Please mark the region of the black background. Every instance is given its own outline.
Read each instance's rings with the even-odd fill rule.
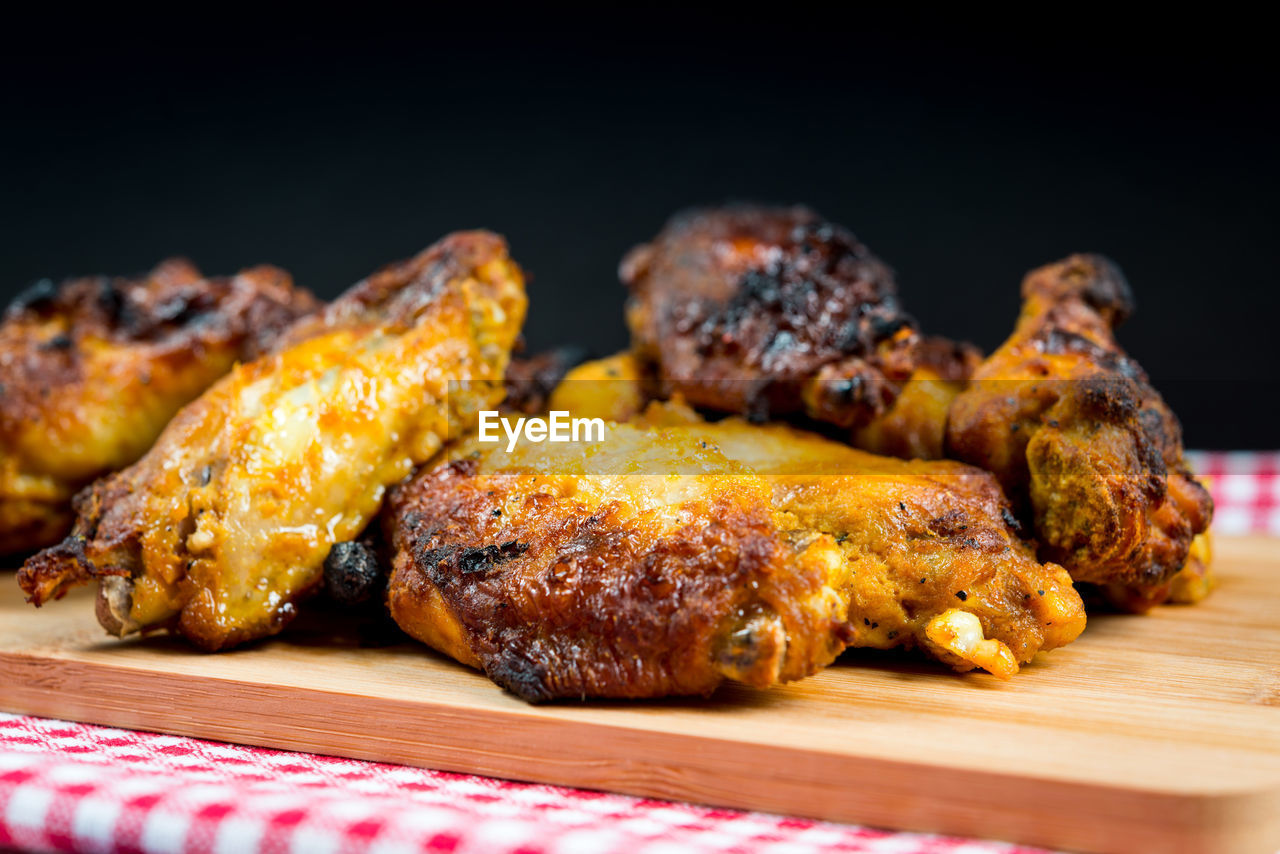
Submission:
[[[484,6],[413,19],[370,11],[365,19],[328,22],[229,12],[203,20],[84,18],[13,24],[0,39],[4,80],[0,142],[0,285],[7,295],[40,276],[144,270],[161,257],[184,253],[211,275],[266,261],[283,266],[314,292],[330,297],[377,266],[413,253],[451,229],[483,226],[503,232],[531,277],[530,349],[574,342],[602,354],[625,345],[616,261],[681,206],[735,199],[806,203],[853,230],[897,270],[903,301],[926,329],[994,347],[1011,328],[1022,273],[1076,250],[1102,251],[1121,263],[1137,293],[1139,309],[1120,336],[1182,417],[1191,447],[1277,447],[1275,381],[1277,169],[1275,76],[1264,26],[1244,19],[1119,21],[1109,14],[982,20],[959,13],[854,18],[786,4],[772,14],[692,12],[656,6],[607,18],[567,10],[556,16]]]

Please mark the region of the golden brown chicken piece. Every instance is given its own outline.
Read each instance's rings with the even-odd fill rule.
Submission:
[[[1106,603],[1116,608],[1133,613],[1146,613],[1158,605],[1169,604],[1191,605],[1204,600],[1216,586],[1216,579],[1212,569],[1212,548],[1210,532],[1206,531],[1192,539],[1189,555],[1184,566],[1167,581],[1161,584],[1128,584],[1117,582],[1100,586],[1096,591]],[[1086,598],[1095,591],[1085,590]]]
[[[969,388],[956,398],[949,415],[947,442],[950,455],[993,472],[1020,511],[1032,518],[1042,557],[1064,564],[1077,581],[1119,585],[1140,593],[1161,587],[1185,566],[1193,537],[1207,530],[1213,510],[1209,494],[1191,474],[1183,458],[1180,425],[1142,371],[1116,344],[1112,330],[1133,308],[1129,287],[1113,263],[1097,255],[1076,255],[1029,273],[1022,286],[1024,305],[1014,333],[976,372]]]
[[[643,363],[631,352],[626,351],[601,359],[585,362],[568,371],[562,380],[550,393],[546,409],[572,412],[576,417],[601,418],[608,421],[625,422],[642,413],[649,402],[657,397],[656,379]]]
[[[99,482],[77,499],[78,520],[71,538],[29,560],[19,575],[23,588],[37,605],[86,580],[99,580],[98,617],[115,634],[162,627],[174,629],[205,650],[220,649],[280,631],[294,614],[297,601],[318,586],[325,557],[334,543],[354,539],[380,507],[385,490],[438,450],[452,427],[468,424],[477,410],[501,400],[503,370],[525,314],[524,283],[501,238],[483,231],[453,234],[411,260],[391,265],[361,282],[321,313],[293,326],[275,353],[236,369],[178,415],[139,464]]]
[[[1016,535],[1006,502],[991,475],[957,463],[911,463],[876,456],[781,425],[756,426],[736,418],[709,425],[681,406],[654,406],[634,424],[615,426],[595,445],[521,445],[510,455],[473,441],[448,454],[453,461],[425,470],[396,491],[385,517],[387,538],[396,548],[389,600],[393,617],[406,632],[484,672],[528,701],[571,696],[643,697],[710,692],[726,677],[760,687],[809,674],[827,664],[845,644],[882,648],[919,646],[960,671],[980,667],[1007,678],[1037,652],[1069,643],[1084,626],[1084,609],[1064,569],[1039,563]]]
[[[176,259],[163,262],[141,280],[101,277],[70,280],[57,287],[46,279],[19,295],[0,322],[0,554],[31,550],[55,543],[68,533],[73,522],[72,495],[95,478],[133,463],[145,453],[177,410],[230,370],[235,362],[257,358],[289,323],[319,307],[309,292],[294,287],[287,272],[271,267],[257,267],[228,278],[204,279],[191,263]]]
[[[1085,613],[1067,572],[1053,563],[1041,564],[1018,535],[1017,523],[995,479],[987,473],[953,461],[907,461],[874,455],[783,425],[752,425],[735,417],[693,429],[714,443],[726,456],[758,473],[773,485],[775,508],[792,516],[804,529],[833,536],[841,548],[848,575],[849,620],[854,632],[850,646],[883,648],[919,647],[961,671],[978,666],[1004,678],[1012,675],[1038,651],[1054,649],[1073,641],[1085,627]]]
[[[793,530],[773,511],[768,485],[730,462],[704,440],[681,429],[652,431],[616,424],[603,443],[589,447],[569,444],[521,445],[511,455],[471,441],[439,467],[427,468],[394,492],[384,515],[387,539],[395,549],[388,599],[392,617],[405,632],[469,665],[482,668],[496,682],[529,702],[565,697],[654,697],[677,694],[708,694],[727,677],[760,687],[809,675],[832,661],[843,647],[845,612],[830,576],[841,569],[834,539]]]
[[[887,410],[914,369],[917,338],[913,322],[899,310],[891,270],[844,229],[803,208],[770,208],[744,205],[686,212],[673,218],[653,241],[632,250],[621,263],[620,275],[630,294],[625,314],[637,357],[655,366],[662,398],[678,393],[696,407],[761,419],[802,415],[844,428],[860,427]]]

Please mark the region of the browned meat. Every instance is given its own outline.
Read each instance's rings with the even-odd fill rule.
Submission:
[[[1005,500],[992,475],[955,462],[909,462],[877,456],[782,425],[755,425],[734,417],[709,425],[685,407],[656,404],[632,424],[615,424],[595,446],[524,445],[507,454],[471,440],[396,490],[383,519],[395,555],[388,596],[392,617],[411,635],[484,672],[525,700],[586,696],[641,697],[710,692],[726,678],[762,687],[814,673],[846,645],[922,649],[960,671],[980,667],[1007,679],[1038,652],[1070,643],[1084,627],[1084,609],[1063,568],[1041,563],[1018,537]]]
[[[319,305],[307,291],[294,287],[288,274],[274,267],[257,267],[228,278],[205,279],[188,261],[168,260],[140,279],[98,277],[70,280],[59,286],[45,280],[18,296],[0,322],[0,553],[31,550],[58,541],[69,531],[73,518],[71,496],[91,480],[133,463],[148,449],[177,410],[230,370],[234,362],[254,359],[272,345],[283,328]]]
[[[78,520],[72,536],[26,561],[18,580],[37,606],[81,582],[99,581],[98,619],[113,634],[169,627],[204,649],[221,649],[278,632],[293,618],[298,603],[322,583],[324,562],[334,544],[355,539],[379,510],[385,491],[438,451],[449,434],[501,400],[503,370],[525,315],[523,278],[501,238],[483,231],[452,234],[419,255],[376,272],[318,314],[295,323],[272,353],[234,370],[179,413],[139,463],[100,481],[77,499]]]
[[[1022,286],[1024,305],[1014,333],[974,374],[973,381],[951,406],[947,437],[949,454],[995,473],[1011,499],[1032,519],[1042,557],[1064,564],[1077,581],[1124,585],[1141,599],[1142,591],[1164,586],[1186,563],[1193,538],[1207,529],[1212,513],[1212,500],[1184,462],[1180,425],[1140,367],[1118,347],[1112,331],[1133,309],[1129,287],[1115,264],[1097,255],[1076,255],[1029,273]]]
[[[731,207],[687,212],[674,217],[652,242],[633,249],[622,262],[620,276],[630,292],[626,316],[637,356],[656,365],[663,398],[678,393],[694,406],[759,419],[802,415],[845,428],[862,426],[887,410],[914,369],[917,337],[912,321],[900,311],[891,270],[844,229],[803,208]]]
[[[915,353],[916,367],[889,409],[864,426],[854,430],[850,441],[856,446],[875,453],[907,459],[942,459],[945,455],[945,439],[947,420],[952,402],[968,385],[970,377],[982,359],[980,351],[971,345],[935,336],[921,338]]]

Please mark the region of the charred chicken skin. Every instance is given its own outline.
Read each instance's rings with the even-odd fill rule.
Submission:
[[[1128,588],[1139,600],[1156,596],[1187,563],[1193,539],[1207,530],[1212,513],[1212,500],[1184,462],[1179,423],[1142,371],[1117,345],[1112,330],[1131,312],[1132,300],[1126,280],[1111,262],[1097,255],[1076,255],[1029,273],[1022,286],[1024,305],[1013,335],[978,368],[968,389],[957,397],[948,415],[947,444],[949,455],[993,472],[1020,511],[1032,520],[1043,558],[1064,564],[1076,580]]]
[[[60,541],[73,523],[72,496],[90,481],[135,462],[145,453],[175,413],[238,363],[259,357],[289,323],[319,307],[307,291],[294,287],[287,272],[271,267],[257,267],[228,278],[204,279],[192,264],[178,259],[163,262],[141,280],[99,277],[70,280],[58,286],[43,280],[18,296],[0,322],[0,553],[29,551]]]
[[[643,378],[632,398],[678,398],[707,411],[737,414],[758,422],[774,418],[836,426],[855,447],[904,458],[942,459],[948,408],[982,358],[973,346],[918,334],[913,320],[900,310],[892,271],[843,228],[824,221],[806,208],[730,207],[687,212],[674,218],[652,242],[632,250],[621,265],[621,276],[630,293],[626,314],[633,345],[630,362],[620,365]],[[606,391],[600,394],[613,405],[627,405],[626,399]],[[620,355],[600,363],[617,367],[628,359]]]
[[[702,438],[683,429],[653,430],[617,425],[602,446],[586,451],[575,445],[525,445],[511,453],[463,449],[454,461],[426,470],[395,491],[385,514],[387,539],[395,548],[388,600],[392,617],[405,632],[469,665],[481,668],[497,683],[530,702],[565,697],[647,697],[709,693],[726,678],[761,687],[809,675],[832,661],[843,647],[845,614],[833,574],[840,570],[835,540],[794,530],[772,510],[770,489],[762,480],[728,461]]]
[[[356,538],[379,508],[386,490],[439,450],[451,429],[501,399],[503,371],[525,313],[524,283],[501,238],[486,232],[453,234],[411,260],[389,266],[361,282],[319,314],[293,325],[273,353],[236,369],[177,415],[149,453],[134,466],[100,481],[77,499],[78,520],[71,537],[27,561],[18,580],[37,606],[82,581],[99,580],[98,617],[113,634],[163,627],[175,630],[201,648],[213,651],[278,632],[294,614],[298,600],[319,586],[331,545]]]
[[[1084,610],[1064,569],[1039,563],[1014,532],[1008,507],[991,475],[958,463],[912,463],[876,456],[782,425],[757,426],[736,418],[709,425],[684,407],[657,404],[632,424],[614,425],[596,446],[525,445],[508,454],[471,441],[397,490],[385,515],[386,535],[395,552],[389,597],[392,616],[406,632],[468,664],[481,668],[496,682],[529,701],[578,696],[641,697],[710,692],[726,678],[761,687],[811,674],[831,661],[844,646],[919,647],[960,671],[980,667],[1006,679],[1037,652],[1069,643],[1084,628]]]
[[[623,260],[619,273],[630,294],[625,315],[637,357],[654,365],[663,398],[677,393],[694,406],[761,420],[799,415],[846,428],[862,426],[888,409],[913,370],[917,337],[913,322],[899,310],[891,271],[851,234],[806,209],[733,206],[677,214],[653,241],[632,250]]]

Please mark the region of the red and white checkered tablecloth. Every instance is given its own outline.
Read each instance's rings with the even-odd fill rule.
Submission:
[[[298,753],[291,753],[0,713],[0,849],[111,852],[219,852],[223,854],[306,852],[483,852],[487,854],[537,854],[559,852],[789,852],[830,851],[893,854],[1010,854],[1037,850],[995,842],[893,832],[763,814],[711,808]],[[1215,530],[1221,533],[1269,532],[1280,536],[1280,453],[1199,453],[1191,454],[1193,467],[1208,479],[1217,504]]]

